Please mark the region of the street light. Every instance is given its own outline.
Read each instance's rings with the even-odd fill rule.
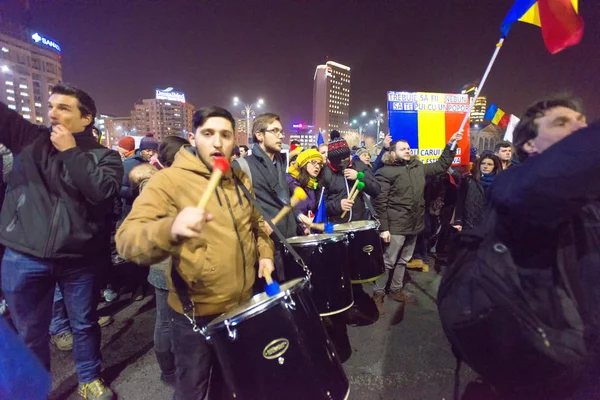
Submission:
[[[364,110],[361,115],[361,116],[365,117],[367,114],[366,110],[365,112]]]
[[[254,103],[250,104],[244,104],[243,108],[241,112],[246,119],[246,131],[248,138],[249,142],[251,127],[251,117],[254,117],[256,114],[253,108],[260,108],[264,105],[265,101],[261,98]],[[234,97],[233,102],[234,106],[238,106],[241,102],[239,97]]]

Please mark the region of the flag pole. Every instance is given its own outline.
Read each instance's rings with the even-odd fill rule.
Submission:
[[[496,43],[496,48],[491,59],[483,76],[476,90],[468,111],[463,120],[459,129],[459,132],[462,132],[468,120],[481,91],[485,83],[499,52],[503,45],[504,37],[501,37],[497,44]],[[454,140],[451,146],[451,150],[454,150],[458,142]]]

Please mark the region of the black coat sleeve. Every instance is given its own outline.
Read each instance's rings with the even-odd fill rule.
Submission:
[[[522,164],[500,173],[489,190],[489,201],[499,212],[500,220],[504,214],[512,216],[511,220],[524,220],[529,223],[547,227],[555,228],[575,213],[590,200],[600,198],[600,124],[596,123],[563,139],[540,154],[532,157]]]
[[[392,183],[385,175],[381,174],[381,169],[375,176],[377,181],[380,186],[380,191],[377,197],[374,198],[374,204],[373,204],[380,222],[380,226],[379,230],[382,232],[389,231],[389,219],[388,212],[389,202],[389,198],[392,186]]]
[[[426,177],[440,174],[446,172],[451,166],[453,162],[456,153],[456,149],[454,150],[450,150],[451,146],[452,145],[448,144],[443,151],[438,160],[434,163],[428,164],[424,164],[424,172]]]
[[[14,156],[18,155],[23,148],[29,144],[36,138],[45,131],[48,129],[37,125],[36,125],[26,120],[14,110],[9,109],[7,105],[0,102],[0,143],[4,144],[13,154]]]
[[[454,225],[463,225],[464,223],[463,218],[464,220],[465,203],[467,198],[467,194],[469,189],[469,185],[468,178],[464,178],[459,187],[456,204],[455,203],[455,208]]]
[[[366,168],[363,172],[364,172],[364,181],[365,185],[364,192],[370,196],[375,197],[379,195],[381,189],[380,184],[369,169],[370,168]]]
[[[123,168],[120,156],[116,151],[110,150],[106,150],[101,156],[97,162],[91,157],[79,148],[77,147],[59,153],[64,164],[74,185],[79,189],[90,203],[97,204],[118,194],[123,173]]]

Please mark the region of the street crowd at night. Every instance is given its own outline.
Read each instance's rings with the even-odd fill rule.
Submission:
[[[27,30],[32,59],[21,58],[17,38],[0,6],[0,78],[0,147],[2,187],[0,191],[0,400],[52,399],[297,400],[445,399],[466,400],[600,400],[600,184],[600,126],[579,97],[552,89],[526,107],[508,114],[494,104],[482,105],[482,91],[513,24],[521,22],[539,26],[548,52],[555,54],[580,43],[584,24],[577,0],[515,0],[502,24],[501,34],[483,77],[459,93],[388,91],[386,111],[375,109],[375,118],[363,127],[348,117],[351,68],[328,59],[314,74],[314,120],[312,125],[291,123],[277,105],[261,100],[244,108],[239,119],[239,97],[228,108],[207,103],[194,107],[174,88],[156,89],[156,98],[136,103],[129,119],[101,115],[93,92],[60,76],[61,46],[55,41]],[[157,107],[183,119],[181,126],[149,122]]]

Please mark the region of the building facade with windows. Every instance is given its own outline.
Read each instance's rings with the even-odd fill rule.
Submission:
[[[316,132],[322,131],[324,138],[329,136],[330,130],[337,130],[343,134],[349,132],[349,110],[350,100],[351,78],[350,67],[329,60],[326,64],[317,66],[314,76],[313,91],[313,125]]]
[[[131,123],[137,135],[143,135],[147,133],[153,133],[156,139],[160,141],[166,137],[172,135],[181,136],[179,137],[188,138],[188,133],[192,131],[192,118],[195,109],[193,105],[183,101],[178,101],[171,99],[156,98],[152,99],[144,99],[134,105],[131,115]]]
[[[0,9],[0,100],[10,108],[18,112],[26,119],[32,122],[49,126],[50,122],[47,114],[47,107],[50,91],[54,86],[62,81],[61,49],[59,44],[43,35],[16,21],[10,19],[7,10]]]

